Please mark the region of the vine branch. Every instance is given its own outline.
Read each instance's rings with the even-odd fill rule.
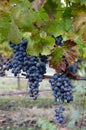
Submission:
[[[66,75],[70,77],[69,78],[76,80],[86,80],[84,77],[85,76],[82,76],[76,75],[71,72],[67,72]],[[43,75],[43,79],[48,79],[52,78],[52,75]],[[22,73],[23,76],[26,76],[26,74]]]

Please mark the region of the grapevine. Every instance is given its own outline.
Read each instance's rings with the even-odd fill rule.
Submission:
[[[6,71],[12,70],[10,71],[15,75],[13,76],[17,76],[22,73],[28,80],[28,85],[29,89],[28,94],[34,100],[38,99],[39,93],[39,89],[40,83],[44,79],[48,78],[54,98],[54,105],[59,103],[59,107],[55,109],[55,114],[58,124],[65,124],[65,117],[64,113],[65,109],[63,105],[66,103],[70,103],[74,100],[73,93],[73,86],[70,79],[77,80],[86,80],[86,76],[78,76],[78,70],[85,68],[86,56],[86,2],[83,0],[74,0],[72,1],[68,0],[64,0],[64,2],[60,1],[53,0],[49,1],[50,0],[40,0],[40,2],[36,2],[39,0],[32,0],[28,1],[20,0],[19,1],[15,0],[3,0],[0,5],[0,44],[0,77],[6,76]],[[57,72],[52,76],[46,75],[46,68],[47,64]],[[9,41],[9,44],[6,43]]]
[[[4,74],[5,74],[5,70],[7,70],[11,69],[11,72],[15,75],[13,76],[17,76],[19,73],[23,72],[27,73],[25,75],[28,80],[29,88],[29,96],[33,98],[33,100],[36,100],[38,98],[39,92],[39,82],[42,82],[42,79],[47,76],[43,74],[47,73],[46,72],[46,64],[50,61],[48,60],[50,56],[50,55],[48,56],[42,55],[41,53],[37,56],[32,56],[26,53],[27,48],[28,40],[27,40],[23,38],[21,43],[20,43],[17,45],[13,43],[10,40],[9,45],[13,50],[14,55],[10,61],[10,57],[8,57],[6,61],[4,63],[6,66],[4,70]],[[78,67],[78,63],[82,62],[81,61],[80,57],[74,64],[70,66],[65,55],[63,55],[62,58],[63,59],[66,66],[65,72],[63,69],[61,73],[57,73],[52,76],[51,79],[49,76],[49,81],[51,85],[51,90],[53,91],[54,99],[54,104],[58,104],[56,103],[59,102],[59,108],[55,109],[55,115],[58,123],[60,124],[64,124],[65,122],[65,117],[63,113],[65,109],[64,109],[63,105],[66,101],[66,103],[71,103],[69,102],[73,101],[73,87],[71,83],[71,82],[67,76],[66,70],[74,74],[77,72]],[[61,40],[62,42],[62,37],[61,35],[55,38],[54,36],[53,36],[55,40],[55,45],[63,47],[61,46],[63,46]],[[52,57],[52,52],[51,54]],[[1,59],[2,61],[2,56]],[[5,75],[0,75],[3,76]],[[11,62],[8,62],[9,61]]]
[[[16,45],[10,41],[9,44],[12,49],[13,49],[14,57],[13,55],[13,60],[10,62],[9,63],[5,69],[7,70],[11,69],[11,71],[14,75],[15,76],[16,76],[23,71],[24,72],[26,73],[26,77],[28,80],[29,86],[30,90],[29,88],[29,93],[30,97],[31,97],[35,100],[37,99],[39,91],[38,86],[39,88],[39,82],[41,82],[43,78],[44,73],[46,73],[46,69],[47,57],[43,55],[39,54],[38,58],[37,56],[32,56],[27,54],[26,49],[27,49],[27,45],[28,41],[26,39],[22,39],[22,42],[17,45]]]

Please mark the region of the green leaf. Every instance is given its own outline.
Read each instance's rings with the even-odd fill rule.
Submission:
[[[47,0],[47,1],[44,6],[44,7],[47,13],[48,11],[48,14],[51,14],[49,15],[54,16],[55,15],[57,11],[57,7],[60,7],[61,5],[60,3],[59,5],[57,4],[62,2],[59,0]]]
[[[46,38],[42,40],[42,45],[43,51],[42,49],[42,54],[47,55],[51,54],[51,50],[53,49],[54,43],[54,39],[50,36],[46,36],[48,37],[44,37]]]
[[[1,45],[0,43],[0,54],[3,55],[5,56],[3,57],[7,57],[12,54],[12,50],[8,44],[7,40],[6,42],[5,40],[4,43],[3,41]]]
[[[29,37],[29,42],[27,48],[27,53],[31,55],[37,55],[35,56],[39,55],[40,52],[42,52],[42,45],[39,38],[35,39],[37,40],[33,39],[35,40],[31,39],[31,37]]]
[[[53,54],[53,59],[51,60],[55,61],[56,64],[61,62],[62,58],[62,57],[64,53],[65,48],[63,47],[57,47],[53,53],[52,56]]]
[[[86,7],[86,0],[80,0],[81,5],[85,5]]]
[[[86,97],[84,103],[85,109],[86,107]]]
[[[80,0],[74,0],[75,3],[80,3]]]
[[[30,9],[32,8],[29,9],[22,3],[21,3],[17,5],[11,9],[12,14],[11,14],[19,28],[23,28],[23,30],[28,30],[29,27],[33,25],[32,24],[35,20],[34,11]]]
[[[47,36],[46,32],[45,31],[41,31],[43,32],[40,32],[40,37],[42,38],[46,38]]]
[[[86,52],[83,53],[83,58],[85,58],[86,60]],[[85,48],[84,50],[86,50]]]
[[[49,55],[51,52],[52,47],[53,49],[54,42],[53,38],[51,36],[47,36],[43,38],[40,38],[38,34],[33,38],[34,37],[29,37],[29,41],[28,45],[27,52],[28,53],[32,55],[39,55],[39,53],[41,53],[45,55]]]
[[[4,14],[0,14],[0,33],[2,40],[7,40],[9,31],[10,29],[10,19],[9,15],[4,12],[2,13]]]
[[[66,18],[63,23],[66,31],[69,32],[73,32],[72,21],[71,19]]]
[[[12,43],[19,44],[17,43],[21,42],[22,38],[22,36],[18,28],[18,27],[14,22],[13,20],[11,23],[10,32],[9,30],[8,40],[14,42]]]
[[[63,34],[64,32],[64,27],[65,29],[63,22],[61,20],[59,23],[57,19],[59,18],[55,19],[57,20],[54,20],[47,25],[46,32],[50,33],[57,36]]]
[[[36,14],[36,22],[40,24],[44,23],[44,22],[48,21],[49,18],[47,13],[44,8],[40,8],[36,13],[35,16]]]
[[[66,19],[67,17],[67,19],[72,17],[72,7],[66,7],[63,13],[63,18]]]

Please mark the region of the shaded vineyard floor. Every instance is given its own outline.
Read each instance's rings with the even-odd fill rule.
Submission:
[[[3,97],[1,97],[0,104],[0,128],[6,129],[7,128],[9,129],[14,127],[15,128],[17,129],[17,127],[21,127],[23,130],[23,127],[27,128],[34,127],[34,130],[36,129],[36,130],[38,129],[36,123],[40,118],[42,119],[46,119],[50,121],[51,122],[56,123],[55,120],[53,108],[54,107],[53,104],[53,100],[48,98],[40,98],[36,101],[31,100],[29,97],[25,97],[20,95],[21,96],[7,97],[9,96]]]
[[[0,100],[0,130],[18,130],[16,129],[21,130],[40,130],[40,129],[37,124],[37,122],[39,119],[48,120],[50,122],[51,122],[56,125],[56,120],[54,116],[55,112],[54,114],[54,108],[57,106],[53,104],[53,98],[39,97],[37,101],[33,101],[32,99],[27,96],[24,96],[20,95],[18,96],[9,96],[1,97]],[[66,121],[67,122],[68,122],[70,114],[70,110],[68,106],[66,106],[66,114],[68,114]],[[66,130],[68,129],[63,129]]]
[[[11,79],[2,78],[0,82],[0,95],[4,95],[2,96],[0,96],[0,130],[42,130],[38,127],[37,122],[40,119],[49,120],[47,121],[51,122],[56,125],[57,124],[56,122],[54,110],[55,107],[58,107],[58,105],[54,105],[53,100],[53,96],[51,91],[50,90],[50,85],[48,81],[49,80],[44,80],[40,85],[40,94],[38,98],[38,100],[34,101],[28,96],[27,84],[27,80],[25,79],[21,79],[21,88],[19,91],[17,88],[17,80],[14,78],[10,80]],[[69,120],[71,115],[70,112],[73,108],[74,109],[72,104],[67,104],[66,107],[66,112],[65,112],[67,116],[66,117],[66,125]],[[63,128],[65,129],[59,129],[62,130],[67,130],[67,128]],[[50,91],[45,91],[48,90]],[[57,130],[59,130],[58,128]],[[69,128],[68,130],[70,130]]]

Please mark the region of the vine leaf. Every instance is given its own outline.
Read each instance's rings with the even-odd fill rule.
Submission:
[[[1,40],[4,41],[2,40],[7,40],[8,35],[10,28],[10,18],[8,13],[4,12],[0,12],[0,30]]]
[[[78,57],[77,50],[76,52],[77,48],[78,47],[72,47],[68,49],[67,49],[64,54],[65,54],[66,57],[69,64],[70,65],[71,65],[75,62]]]
[[[65,70],[65,65],[63,60],[62,59],[63,54],[64,56],[64,52],[65,48],[63,47],[59,47],[57,46],[55,50],[54,51],[53,53],[52,51],[52,57],[49,62],[49,66],[53,68],[59,73],[62,71],[60,70]]]
[[[86,13],[84,12],[80,12],[82,13],[78,14],[76,18],[74,19],[73,24],[75,32],[79,30],[84,24],[86,21]]]
[[[3,41],[1,45],[0,43],[0,53],[2,56],[4,52],[4,57],[7,57],[12,54],[12,49],[11,49],[9,45],[8,47],[8,42],[6,40],[4,43]]]
[[[25,5],[26,4],[22,2],[18,4],[19,3],[15,2],[16,5],[9,10],[12,12],[11,14],[19,28],[23,28],[23,30],[26,29],[24,30],[29,30],[27,29],[31,26],[35,19],[34,15],[34,11],[30,8],[32,7],[28,7]],[[12,2],[11,4],[13,4]]]
[[[65,62],[62,57],[64,56],[62,55],[65,55],[70,66],[71,65],[76,61],[76,60],[78,56],[76,50],[76,43],[74,41],[68,40],[63,43],[66,44],[62,47],[58,47],[58,45],[54,51],[53,53],[52,51],[52,57],[49,62],[50,67],[54,68],[55,69],[57,73],[59,73],[63,70],[64,72],[66,70],[66,66]]]
[[[0,0],[0,10],[2,10],[9,11],[10,0]]]
[[[22,36],[19,30],[17,25],[16,25],[14,21],[12,21],[10,26],[10,30],[8,36],[8,40],[14,42],[12,43],[19,44],[17,43],[21,42],[22,38]]]
[[[86,42],[86,21],[80,30],[80,34],[82,35],[83,42]]]
[[[81,11],[80,13],[79,11],[79,15],[78,13],[75,19],[74,17],[73,23],[73,27],[75,32],[79,32],[79,33],[82,37],[83,41],[86,42],[86,12]]]
[[[40,27],[40,24],[44,24],[45,21],[46,23],[49,19],[48,15],[44,8],[39,8],[37,12],[36,13],[36,23],[38,23]]]

